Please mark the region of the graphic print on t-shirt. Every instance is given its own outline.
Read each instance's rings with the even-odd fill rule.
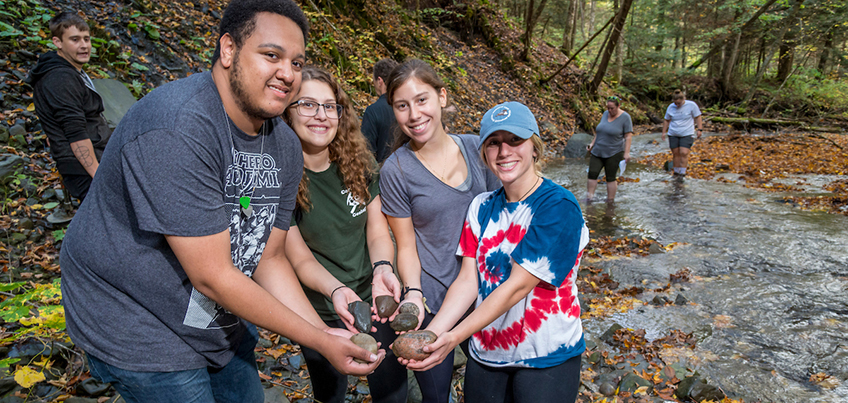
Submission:
[[[341,190],[341,194],[346,196],[346,204],[351,207],[350,211],[351,217],[357,217],[367,211],[367,206],[359,202],[359,200],[352,195],[349,189]]]
[[[243,152],[232,148],[233,162],[227,169],[225,185],[225,201],[231,212],[229,222],[230,242],[232,246],[231,253],[234,265],[250,278],[255,270],[265,248],[270,230],[276,217],[279,199],[279,190],[282,185],[278,176],[280,170],[272,156],[267,154]],[[184,321],[185,325],[203,329],[212,328],[222,328],[237,325],[238,318],[195,289],[192,289],[191,297]],[[249,196],[252,212],[249,217],[243,213],[238,201],[241,196]]]

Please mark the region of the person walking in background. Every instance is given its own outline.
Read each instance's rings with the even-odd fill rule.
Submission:
[[[397,244],[399,274],[404,287],[402,302],[412,302],[419,307],[419,327],[425,327],[440,309],[447,290],[459,273],[460,265],[455,249],[459,241],[465,214],[471,200],[479,193],[500,187],[500,183],[494,175],[484,167],[477,156],[479,137],[474,135],[450,135],[445,132],[441,119],[443,110],[449,103],[446,86],[430,65],[413,58],[392,71],[387,84],[387,98],[393,109],[402,134],[396,139],[395,150],[383,164],[380,179],[382,210],[386,215]],[[421,389],[425,403],[443,403],[449,400],[453,361],[453,351],[442,364],[415,374]]]
[[[99,165],[100,159],[112,132],[102,114],[104,110],[103,101],[89,77],[82,68],[90,59],[92,46],[89,25],[75,12],[62,12],[53,17],[48,24],[56,50],[43,53],[25,81],[34,88],[34,105],[49,142],[51,155],[61,176],[65,187],[71,196],[83,200],[86,196]]]
[[[601,169],[605,172],[607,192],[607,202],[614,202],[617,188],[616,174],[623,160],[626,164],[630,159],[630,150],[633,132],[631,116],[620,108],[620,98],[612,96],[607,99],[606,108],[595,131],[595,136],[587,148],[590,153],[590,164],[589,162],[587,201],[591,201],[594,197]]]
[[[339,371],[357,375],[372,373],[385,353],[372,354],[349,341],[350,331],[328,328],[308,302],[286,255],[285,244],[304,163],[298,137],[280,118],[298,91],[306,56],[307,18],[292,0],[233,0],[224,11],[211,71],[193,75],[158,88],[133,105],[114,132],[87,197],[69,227],[61,248],[62,292],[68,333],[74,344],[85,351],[93,378],[111,383],[127,402],[207,402],[260,403],[265,400],[254,355],[258,325],[322,353]]]
[[[362,120],[362,133],[369,142],[370,148],[378,163],[382,163],[392,152],[392,144],[397,124],[391,105],[386,100],[386,89],[388,78],[393,69],[397,67],[398,63],[392,59],[386,58],[375,63],[373,70],[374,87],[379,97],[375,102],[366,108]]]
[[[688,155],[694,143],[694,138],[700,139],[702,135],[702,125],[701,111],[695,102],[687,100],[683,91],[675,90],[672,97],[673,103],[669,105],[665,114],[662,132],[662,138],[664,142],[668,133],[669,145],[673,155],[673,175],[685,177],[688,165]]]
[[[585,349],[576,281],[583,249],[589,241],[589,231],[585,225],[578,201],[570,191],[542,176],[539,161],[545,150],[535,117],[527,107],[517,102],[507,102],[490,109],[482,118],[480,154],[486,165],[504,185],[499,189],[476,196],[470,205],[456,253],[462,257],[462,268],[458,278],[451,286],[440,311],[426,328],[438,335],[438,340],[422,349],[433,354],[421,361],[402,360],[412,370],[426,370],[445,360],[459,342],[471,336],[471,356],[467,364],[464,390],[466,403],[500,403],[575,402],[580,383],[581,355]],[[476,300],[476,309],[462,321],[463,314]]]
[[[314,67],[306,67],[302,73],[303,81],[296,101],[285,111],[284,118],[298,136],[303,150],[304,172],[299,185],[296,207],[286,242],[286,252],[310,302],[327,326],[356,332],[353,317],[348,311],[348,303],[364,300],[371,302],[379,295],[388,295],[399,301],[401,288],[393,270],[394,248],[386,219],[382,212],[377,166],[358,127],[358,120],[349,99],[338,83],[327,71]],[[344,403],[349,378],[337,370],[317,351],[305,346],[300,346],[308,368],[315,400],[326,403]],[[407,374],[389,349],[386,359],[367,377],[372,401],[376,403],[405,403],[407,399]],[[388,347],[395,339],[395,334],[384,319],[376,324],[375,340]]]

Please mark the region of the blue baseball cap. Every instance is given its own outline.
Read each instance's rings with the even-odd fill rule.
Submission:
[[[518,102],[511,101],[500,104],[492,108],[485,113],[481,121],[480,142],[480,148],[487,138],[493,133],[500,130],[506,131],[516,135],[524,139],[529,139],[534,134],[539,135],[539,128],[534,115],[528,107]]]

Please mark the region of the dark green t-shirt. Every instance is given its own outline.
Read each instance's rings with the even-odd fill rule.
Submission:
[[[297,211],[292,220],[292,226],[296,225],[306,243],[319,263],[335,277],[356,292],[363,301],[369,301],[371,297],[372,268],[366,240],[366,231],[367,215],[366,206],[354,199],[344,185],[338,167],[334,162],[326,171],[316,172],[304,169],[309,181],[308,190],[312,208],[309,212]],[[305,294],[323,320],[332,320],[339,319],[330,300],[320,293],[304,287]],[[368,183],[372,201],[379,193],[379,178],[376,172]]]

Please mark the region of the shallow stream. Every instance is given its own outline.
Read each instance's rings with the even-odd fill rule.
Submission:
[[[599,184],[595,203],[580,202],[593,236],[650,236],[664,245],[674,242],[685,243],[667,253],[624,259],[608,259],[590,264],[607,269],[617,281],[653,289],[667,285],[670,274],[689,267],[696,279],[683,285],[682,294],[692,302],[688,305],[656,307],[649,305],[605,319],[584,321],[585,330],[599,336],[613,323],[636,329],[646,329],[649,341],[667,335],[672,328],[695,333],[698,340],[695,356],[688,361],[731,397],[751,402],[848,402],[848,216],[804,211],[779,201],[787,193],[772,193],[744,187],[743,183],[722,183],[714,180],[672,179],[667,172],[630,163],[624,176],[641,179],[638,183],[620,183],[614,206],[604,204],[605,186]],[[550,161],[545,170],[546,176],[570,189],[580,200],[586,197],[586,161],[579,158]],[[668,150],[657,142],[659,133],[635,136],[632,152],[634,158]],[[810,382],[810,376],[819,372],[832,376],[838,386],[826,388]],[[805,176],[809,183],[825,183],[838,177]]]

